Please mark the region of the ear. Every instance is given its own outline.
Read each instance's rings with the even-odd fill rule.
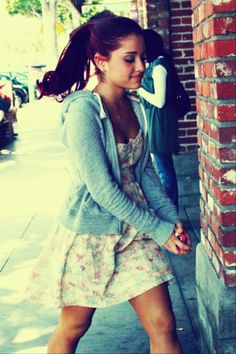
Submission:
[[[106,57],[98,53],[96,53],[94,57],[94,62],[98,69],[102,72],[106,71],[105,70],[105,67],[107,59]]]

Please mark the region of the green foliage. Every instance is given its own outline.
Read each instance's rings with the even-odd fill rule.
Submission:
[[[40,16],[42,12],[40,0],[7,0],[6,4],[7,8],[8,11],[10,15],[15,15],[20,14],[22,15],[31,17],[32,16]]]
[[[72,15],[70,11],[68,9],[64,1],[62,0],[58,2],[57,10],[57,14],[59,21],[63,24],[70,22],[72,19]]]
[[[34,16],[38,17],[42,15],[42,12],[40,0],[8,0],[6,1],[8,13],[11,15],[15,15],[20,14],[24,16],[32,17]],[[69,10],[65,0],[58,0],[57,11],[58,20],[63,24],[69,23],[72,19],[72,15],[70,10]],[[86,9],[81,17],[80,24],[87,22],[89,18],[96,14],[98,10],[97,9],[96,4],[101,4],[102,0],[93,0],[91,4],[86,6]],[[86,4],[86,1],[80,0],[80,6],[84,1]]]
[[[82,16],[80,20],[81,24],[84,24],[85,23],[93,16],[98,12],[97,6],[95,5],[102,3],[98,0],[94,0],[90,6],[84,11]]]

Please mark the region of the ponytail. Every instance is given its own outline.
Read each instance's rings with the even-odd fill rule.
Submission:
[[[89,79],[90,71],[90,60],[88,50],[88,46],[92,24],[93,23],[86,23],[75,30],[71,33],[69,42],[62,52],[60,56],[55,70],[46,72],[41,82],[36,83],[40,93],[39,99],[45,96],[61,96],[62,100],[67,94],[71,92],[72,87],[75,85],[75,90],[82,90],[86,85]]]
[[[37,83],[40,93],[40,98],[44,96],[58,96],[62,99],[73,90],[83,90],[89,80],[90,72],[90,66],[91,60],[94,64],[94,56],[97,52],[108,58],[111,52],[119,48],[121,39],[131,34],[142,35],[142,28],[134,21],[125,17],[101,13],[87,22],[86,24],[82,25],[71,33],[69,41],[61,55],[55,70],[47,72],[44,76],[42,81]],[[98,68],[95,69],[98,75],[100,72]]]

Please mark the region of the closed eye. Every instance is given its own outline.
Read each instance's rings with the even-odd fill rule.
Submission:
[[[125,60],[124,58],[125,62],[130,63],[134,63],[135,59],[136,58],[125,58]]]

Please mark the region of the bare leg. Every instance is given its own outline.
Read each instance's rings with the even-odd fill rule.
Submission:
[[[74,354],[78,343],[81,337],[86,333],[89,328],[91,324],[92,318],[95,311],[95,308],[82,307],[78,306],[70,306],[64,307],[61,311],[60,318],[58,326],[53,334],[50,339],[48,345],[48,354]]]
[[[150,339],[150,350],[151,354],[181,354],[182,352],[180,344],[177,335],[176,330],[175,317],[173,311],[167,283],[164,283],[130,300],[130,302],[134,308]]]

